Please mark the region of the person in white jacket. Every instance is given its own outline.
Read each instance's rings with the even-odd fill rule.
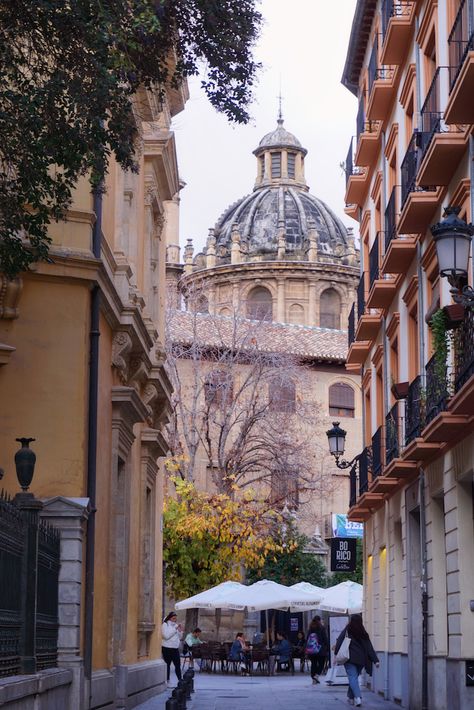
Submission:
[[[162,655],[167,667],[167,682],[170,683],[170,675],[171,663],[174,664],[177,679],[181,681],[181,672],[179,648],[180,642],[183,634],[183,630],[180,624],[177,624],[177,614],[171,611],[166,617],[162,625]]]

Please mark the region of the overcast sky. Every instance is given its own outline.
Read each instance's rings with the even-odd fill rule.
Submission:
[[[200,89],[198,80],[190,80],[190,98],[184,111],[174,119],[173,126],[176,136],[180,175],[187,185],[181,192],[180,245],[191,236],[198,250],[204,246],[208,231],[228,205],[252,191],[256,175],[256,158],[252,153],[263,136],[276,127],[280,78],[282,86],[284,126],[296,136],[308,151],[305,165],[306,177],[311,193],[325,201],[349,227],[357,224],[343,213],[345,181],[340,164],[345,159],[351,137],[355,132],[357,106],[355,97],[340,84],[356,0],[262,0],[260,7],[265,20],[262,34],[256,49],[256,57],[263,65],[255,93],[256,99],[251,109],[252,121],[248,126],[234,126],[213,109]]]

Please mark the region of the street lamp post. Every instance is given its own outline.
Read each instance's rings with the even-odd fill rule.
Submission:
[[[454,301],[466,307],[474,306],[474,289],[466,284],[468,273],[468,264],[471,241],[474,233],[474,225],[468,224],[458,217],[460,207],[453,206],[445,208],[445,213],[442,220],[430,228],[435,242],[440,276],[447,278],[452,287],[451,292]]]
[[[362,453],[357,455],[350,461],[344,459],[340,460],[344,454],[345,446],[345,440],[347,432],[340,427],[340,422],[333,422],[333,427],[326,432],[328,439],[330,453],[335,459],[336,466],[340,469],[346,469],[352,467],[356,462],[360,460]]]

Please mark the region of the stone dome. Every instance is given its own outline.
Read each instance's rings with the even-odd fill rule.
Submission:
[[[306,153],[298,139],[283,127],[283,119],[279,118],[277,122],[277,128],[274,130],[266,134],[261,140],[258,147],[254,153],[260,152],[261,148],[284,147],[295,147],[302,150]]]
[[[319,256],[340,256],[347,248],[347,232],[343,223],[323,201],[296,186],[282,185],[257,188],[252,194],[242,198],[227,209],[217,222],[214,231],[218,253],[220,248],[230,249],[232,240],[232,231],[238,231],[242,245],[245,245],[248,255],[256,254],[269,255],[278,251],[279,242],[284,238],[285,255],[295,257],[308,246],[310,236],[314,235]]]

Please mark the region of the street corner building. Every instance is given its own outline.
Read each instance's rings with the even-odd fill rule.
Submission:
[[[14,473],[15,437],[32,436],[37,460],[31,491],[43,504],[40,516],[60,534],[59,581],[45,592],[39,578],[37,630],[41,624],[41,604],[48,606],[48,655],[38,653],[43,633],[37,632],[37,673],[20,679],[20,610],[1,605],[0,676],[10,676],[12,691],[5,677],[0,690],[0,705],[15,697],[15,707],[63,708],[131,708],[166,687],[160,640],[162,609],[162,490],[159,460],[168,450],[162,429],[170,413],[171,386],[163,368],[166,242],[176,240],[180,183],[171,117],[183,110],[188,90],[185,83],[158,99],[153,91],[143,90],[137,98],[139,173],[124,173],[115,162],[110,162],[104,195],[93,197],[85,177],[78,185],[66,221],[51,225],[51,262],[38,264],[12,282],[0,275],[0,447],[5,489],[0,508],[0,551],[10,550],[8,498],[19,490]]]
[[[224,449],[232,450],[233,439],[240,441],[239,462],[234,459],[228,464],[242,486],[248,478],[264,482],[275,505],[289,509],[300,530],[312,539],[311,550],[329,567],[327,539],[331,537],[330,513],[345,513],[348,503],[347,473],[337,469],[327,451],[326,430],[334,419],[341,419],[350,433],[351,449],[360,450],[361,412],[360,375],[345,371],[348,314],[355,299],[359,273],[359,254],[352,233],[323,201],[311,194],[305,178],[306,149],[285,126],[280,112],[275,128],[264,136],[255,150],[256,176],[251,192],[227,207],[209,232],[204,250],[195,253],[192,240],[188,239],[181,262],[179,244],[168,244],[167,275],[170,310],[168,317],[170,354],[166,364],[175,363],[173,385],[191,422],[210,422],[215,441],[224,441],[219,451],[201,443],[197,448],[185,430],[186,422],[178,422],[178,449],[191,457],[192,477],[201,489],[214,490],[219,484],[219,460]],[[240,396],[243,408],[255,406],[246,396],[252,376],[260,399],[255,409],[264,412],[253,430],[265,462],[246,466],[241,424],[247,416],[235,399]],[[276,375],[256,373],[258,358],[276,371]],[[280,432],[270,445],[266,436],[269,427]],[[205,443],[207,437],[203,429],[200,441]],[[221,428],[218,408],[223,409]],[[303,469],[306,479],[300,486]]]
[[[365,450],[369,453],[370,470],[359,466],[358,477],[353,476],[349,519],[364,522],[365,609],[364,620],[382,663],[372,679],[373,689],[405,707],[462,710],[474,707],[474,564],[474,481],[474,317],[468,292],[473,280],[472,258],[467,259],[474,200],[473,144],[474,6],[471,0],[426,0],[398,2],[391,0],[359,0],[356,6],[342,82],[359,100],[355,131],[346,159],[346,212],[360,223],[361,269],[357,300],[349,316],[348,370],[362,375]],[[444,265],[444,256],[455,258],[451,266]],[[461,265],[460,238],[466,247]]]

